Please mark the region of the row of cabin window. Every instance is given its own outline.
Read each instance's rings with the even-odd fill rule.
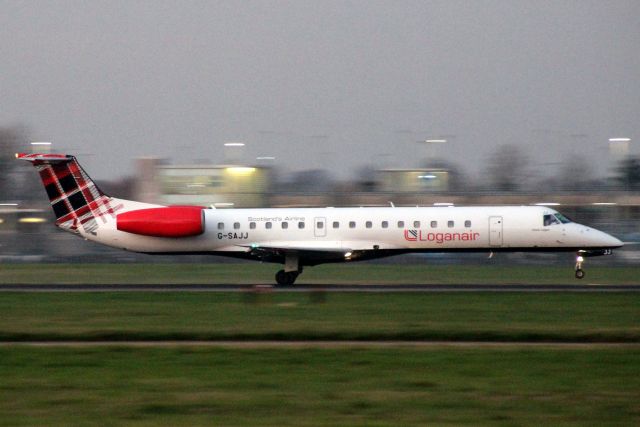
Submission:
[[[381,221],[381,228],[385,229],[389,227],[389,221]],[[447,228],[454,228],[455,223],[452,219],[447,222]],[[405,228],[405,221],[397,221],[397,228]],[[331,224],[334,229],[338,229],[340,226],[340,221],[335,221]],[[413,228],[420,228],[422,222],[418,221],[413,221]],[[356,222],[351,220],[348,224],[350,229],[356,228]],[[373,227],[372,221],[365,221],[365,227],[369,229]],[[471,220],[465,220],[464,224],[465,228],[471,228]],[[431,221],[430,224],[431,228],[437,228],[439,222],[435,221]],[[305,229],[305,222],[298,222],[298,229]],[[272,229],[272,222],[265,222],[265,229]],[[218,222],[218,230],[224,230],[224,222]],[[236,221],[233,225],[233,229],[240,229],[240,223]],[[318,229],[324,228],[324,222],[318,222],[316,225]],[[256,229],[256,222],[249,222],[250,229]],[[282,222],[281,225],[282,229],[288,229],[288,222]]]

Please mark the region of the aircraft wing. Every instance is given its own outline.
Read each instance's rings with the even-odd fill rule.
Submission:
[[[319,242],[271,242],[263,244],[259,243],[254,243],[246,245],[239,245],[245,248],[255,257],[265,261],[274,261],[285,257],[287,253],[296,253],[300,259],[306,260],[307,264],[311,264],[344,259],[346,255],[352,253],[351,249],[343,247],[339,242]]]

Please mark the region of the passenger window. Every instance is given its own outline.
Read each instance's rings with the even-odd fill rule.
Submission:
[[[349,224],[349,228],[355,228],[356,226],[356,222],[354,221],[350,221]]]
[[[234,225],[234,229],[238,229],[240,228],[240,224],[239,222],[235,222]]]
[[[217,226],[218,230],[224,230],[224,224],[223,222],[219,222]]]
[[[453,228],[454,226],[454,221],[450,220],[449,220],[447,224],[448,226],[448,228]]]
[[[316,224],[316,227],[319,229],[323,229],[324,225],[324,222],[320,221],[319,220]]]
[[[397,227],[400,228],[404,228],[405,223],[403,222],[405,221],[398,221],[397,223]]]
[[[271,229],[272,227],[272,223],[270,222],[266,222],[265,224],[265,228],[267,229]]]
[[[430,225],[432,229],[433,228],[437,228],[437,221],[431,221]]]
[[[256,223],[254,222],[250,222],[249,227],[250,225],[250,229],[255,229],[256,227]]]
[[[298,222],[298,228],[300,229],[304,229],[305,227],[305,223],[301,221],[302,222]]]
[[[282,229],[288,229],[288,222],[282,222]]]
[[[382,221],[381,226],[381,227],[386,229],[387,227],[388,229],[388,221]]]
[[[367,229],[368,228],[372,228],[372,222],[370,221],[366,221],[365,225]]]
[[[420,221],[414,221],[413,224],[414,228],[420,228]]]
[[[333,227],[334,229],[338,229],[339,227],[339,223],[338,221],[334,221],[333,223]]]
[[[466,220],[464,224],[466,228],[470,228],[471,226],[471,222],[470,220]]]

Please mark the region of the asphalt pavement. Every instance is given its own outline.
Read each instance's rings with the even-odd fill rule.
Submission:
[[[329,284],[295,285],[286,287],[267,285],[243,285],[219,284],[213,285],[191,284],[81,284],[12,284],[10,285],[0,285],[0,292],[275,292],[282,293],[293,292],[337,292],[360,293],[391,293],[395,292],[418,293],[463,292],[585,292],[595,293],[616,292],[640,292],[640,284],[622,285],[596,284],[486,284],[441,284],[385,285],[375,284],[341,285]]]

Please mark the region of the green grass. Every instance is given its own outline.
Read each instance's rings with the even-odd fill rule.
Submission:
[[[544,284],[578,284],[591,283],[624,284],[638,283],[637,267],[612,267],[586,266],[587,276],[582,282],[575,279],[572,264],[562,267],[484,265],[480,266],[458,265],[383,265],[354,263],[338,265],[324,265],[306,269],[296,283],[303,284],[464,284],[474,283],[504,284],[521,283]],[[238,264],[0,264],[0,284],[127,284],[272,284],[275,272],[282,267],[275,264],[242,263]]]
[[[260,339],[311,340],[468,340],[511,341],[640,342],[640,293],[612,293],[602,294],[580,293],[399,293],[369,294],[331,293],[324,294],[292,293],[255,294],[243,293],[16,293],[0,293],[0,340],[63,339],[95,340],[102,339],[253,340]]]
[[[252,350],[189,348],[148,349],[116,348],[12,348],[0,348],[0,425],[92,426],[209,425],[240,426],[421,426],[425,425],[528,426],[638,425],[640,421],[640,354],[635,350],[596,349],[578,350],[507,349],[503,350],[444,349],[440,350],[388,349],[302,349]]]

